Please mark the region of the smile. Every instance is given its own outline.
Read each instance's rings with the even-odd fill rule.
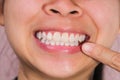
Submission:
[[[72,46],[70,47],[75,46],[77,46],[82,43],[86,41],[87,37],[85,34],[80,34],[76,33],[75,35],[75,33],[71,33],[63,32],[64,33],[58,32],[46,32],[42,31],[44,32],[37,32],[36,35],[37,40],[38,39],[43,43],[47,45],[56,46],[54,45],[59,46]]]
[[[37,41],[40,45],[42,48],[43,50],[44,48],[46,52],[46,50],[48,51],[52,51],[52,52],[56,51],[68,53],[74,53],[80,51],[80,47],[82,44],[83,43],[89,40],[88,39],[89,36],[85,34],[79,33],[66,32],[54,31],[37,31],[35,34],[35,38],[36,36]]]

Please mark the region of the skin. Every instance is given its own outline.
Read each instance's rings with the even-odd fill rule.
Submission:
[[[10,0],[6,0],[4,6],[4,14],[1,13],[1,15],[0,19],[1,25],[5,25],[5,27],[6,33],[10,43],[18,57],[20,61],[19,78],[19,80],[48,80],[46,79],[53,80],[89,80],[94,69],[99,63],[98,61],[102,62],[109,65],[118,70],[120,70],[120,67],[118,63],[120,60],[116,57],[117,56],[113,57],[114,54],[118,56],[116,52],[114,52],[109,49],[112,45],[112,44],[116,37],[119,33],[120,24],[119,7],[120,1],[118,0],[103,0],[99,1],[93,0],[87,1],[89,0],[64,0],[66,1],[60,0]],[[60,55],[56,54],[57,52],[50,53],[42,49],[35,43],[34,36],[34,32],[39,29],[51,29],[51,28],[55,30],[71,31],[72,30],[75,32],[83,31],[89,34],[90,38],[89,42],[93,42],[84,44],[82,48],[83,52],[81,51],[77,52],[76,54],[70,55],[66,55],[63,53]],[[50,11],[50,9],[54,9],[60,12],[59,13],[59,14],[54,13]],[[111,65],[111,57],[112,57],[112,62],[113,62],[119,66],[118,67],[114,67],[113,63]],[[71,14],[69,13],[74,10],[75,10],[79,13],[75,14]],[[88,47],[88,44],[92,46],[94,42],[94,46],[93,46]],[[99,59],[97,55],[101,55]],[[96,44],[100,45],[99,46],[95,45]],[[117,62],[115,61],[116,59],[117,58]],[[92,56],[93,58],[89,57]]]

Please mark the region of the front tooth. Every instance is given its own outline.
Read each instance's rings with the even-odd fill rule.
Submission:
[[[47,39],[48,41],[52,40],[52,33],[50,31],[47,35]]]
[[[55,32],[53,36],[53,41],[58,42],[59,42],[61,37],[60,32]]]
[[[79,42],[83,42],[85,40],[86,36],[84,35],[80,35],[79,38]]]
[[[68,37],[68,33],[63,33],[61,38],[61,42],[65,42],[63,43],[68,42],[69,38]]]
[[[36,35],[37,38],[40,39],[42,38],[42,36],[41,32],[38,32]]]

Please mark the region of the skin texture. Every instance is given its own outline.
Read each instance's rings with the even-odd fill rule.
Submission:
[[[11,45],[16,53],[18,57],[20,60],[20,65],[19,80],[45,80],[43,79],[57,80],[61,79],[66,80],[89,80],[90,77],[96,66],[99,62],[90,57],[86,55],[81,51],[75,53],[75,54],[71,55],[67,55],[63,53],[55,52],[50,52],[40,48],[36,42],[35,39],[34,34],[36,30],[52,30],[61,30],[65,32],[67,32],[66,31],[70,33],[70,31],[76,32],[80,32],[82,31],[90,35],[90,42],[93,42],[101,45],[105,47],[110,48],[114,40],[118,34],[119,32],[119,0],[102,0],[98,2],[99,1],[93,0],[64,0],[66,1],[60,0],[10,0],[6,0],[4,6],[4,14],[2,14],[0,23],[5,25],[5,27],[6,33]],[[59,13],[57,14],[49,10],[52,9],[59,11]],[[69,13],[72,11],[77,11],[76,15]]]

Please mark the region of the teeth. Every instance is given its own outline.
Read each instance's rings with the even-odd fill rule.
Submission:
[[[48,41],[52,40],[52,33],[49,32],[47,35],[47,39]]]
[[[55,45],[55,41],[50,41],[50,43],[53,47]]]
[[[60,45],[63,46],[64,46],[64,42],[60,42]]]
[[[68,33],[63,33],[61,38],[61,42],[65,42],[64,43],[68,42],[69,38],[68,40]]]
[[[47,39],[47,36],[45,32],[44,33],[43,31],[41,36],[44,41]]]
[[[53,41],[58,42],[59,42],[61,37],[60,32],[55,32],[53,36]]]
[[[60,42],[56,42],[56,45],[60,45]]]
[[[73,32],[72,34],[70,34],[69,40],[72,44],[75,40]]]
[[[81,43],[84,42],[86,38],[86,35],[82,34],[78,34],[63,32],[65,33],[55,32],[52,34],[52,32],[47,32],[49,33],[43,32],[38,32],[36,35],[37,38],[43,43],[47,45],[52,45],[52,46],[56,45],[65,46],[78,46],[80,42]]]
[[[67,42],[66,41],[65,46],[68,46],[71,45]]]
[[[37,38],[40,39],[42,38],[41,32],[38,32],[36,35]]]
[[[75,37],[75,41],[78,41],[79,39],[79,34],[76,34]]]
[[[75,43],[75,46],[78,46],[79,44],[77,40]]]
[[[48,45],[51,43],[48,41],[48,40],[44,43]]]
[[[82,35],[80,36],[78,41],[81,43],[81,42],[85,41],[86,36],[84,35]]]

